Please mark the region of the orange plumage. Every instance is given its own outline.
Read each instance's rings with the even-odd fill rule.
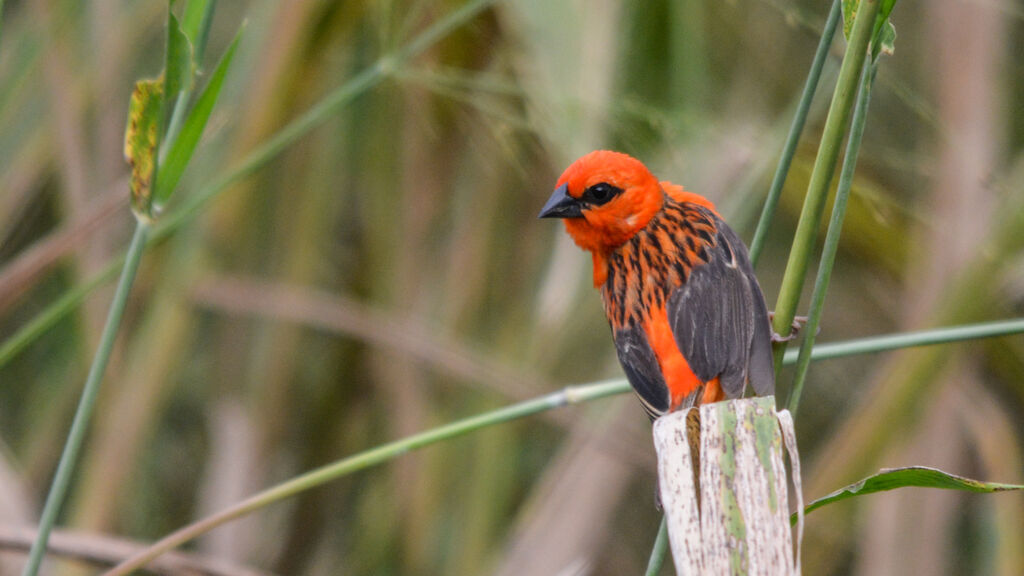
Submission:
[[[651,418],[686,406],[742,396],[749,383],[758,394],[772,394],[774,387],[770,326],[764,299],[750,265],[745,246],[719,216],[711,201],[668,182],[661,182],[638,160],[617,152],[595,151],[577,160],[562,175],[540,216],[563,218],[568,233],[579,246],[593,255],[593,283],[600,291],[621,364]]]

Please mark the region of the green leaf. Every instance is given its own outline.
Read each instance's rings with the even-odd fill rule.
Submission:
[[[896,0],[882,0],[878,16],[879,20],[883,21],[888,19],[895,5]]]
[[[894,44],[896,36],[895,26],[888,20],[897,0],[880,0],[879,10],[872,35],[871,47],[872,61],[876,61],[881,54],[890,55],[894,53]],[[842,0],[843,25],[844,37],[848,40],[859,5],[861,0]]]
[[[182,18],[182,29],[191,42],[194,44],[201,27],[202,21],[206,6],[210,3],[209,0],[190,0],[185,7]]]
[[[198,143],[208,121],[223,85],[224,79],[231,64],[244,28],[244,25],[239,31],[218,64],[203,92],[199,97],[160,167],[157,179],[155,208],[157,212],[161,210],[177,185]]]
[[[156,163],[160,122],[163,100],[163,79],[137,81],[130,99],[124,151],[127,160],[131,167],[131,176],[130,183],[133,209],[137,216],[148,218],[152,212],[152,196],[151,192]]]
[[[215,0],[188,0],[182,18],[182,29],[194,48],[194,60],[198,67],[204,51],[214,8],[216,4]]]
[[[860,0],[842,0],[843,30],[844,37],[848,42],[853,25]]]
[[[881,0],[881,4],[877,18],[872,41],[872,62],[876,61],[881,54],[892,55],[894,52],[894,45],[896,37],[896,33],[895,28],[889,17],[895,5],[896,0]]]
[[[896,33],[894,25],[887,19],[872,42],[872,61],[876,61],[881,54],[890,55],[894,54],[894,45],[896,37]]]
[[[188,38],[182,30],[168,3],[168,30],[166,50],[164,75],[165,79],[165,101],[162,127],[166,128],[172,110],[181,92],[191,90],[193,71],[192,45]]]
[[[834,492],[809,504],[805,509],[805,514],[831,503],[858,496],[905,487],[921,487],[958,490],[979,493],[987,493],[1016,490],[1024,490],[1024,485],[984,482],[955,475],[933,468],[921,466],[891,469],[883,469],[878,473]],[[795,522],[795,514],[790,519]]]

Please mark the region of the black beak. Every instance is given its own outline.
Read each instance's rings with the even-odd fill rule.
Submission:
[[[568,195],[567,184],[563,184],[556,189],[546,203],[539,214],[539,218],[583,218],[580,201]]]

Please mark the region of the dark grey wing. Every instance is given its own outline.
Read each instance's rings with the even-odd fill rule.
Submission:
[[[666,413],[670,403],[669,393],[656,356],[641,328],[614,331],[614,339],[619,359],[629,381],[639,398],[646,412],[654,419]]]
[[[773,395],[775,391],[774,368],[774,361],[772,339],[773,330],[763,294],[748,260],[745,247],[743,253],[743,266],[749,284],[752,290],[754,309],[754,320],[755,324],[753,338],[751,343],[748,367],[748,381],[753,388],[756,395],[763,396]]]
[[[717,378],[728,398],[742,397],[749,382],[759,396],[774,393],[774,378],[769,319],[763,295],[754,275],[744,244],[719,218],[713,216],[717,229],[715,247],[704,246],[709,256],[708,262],[694,266],[685,283],[670,295],[667,305],[668,318],[677,345],[697,377],[704,382]]]

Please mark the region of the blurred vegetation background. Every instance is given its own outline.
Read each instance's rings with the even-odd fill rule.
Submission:
[[[561,170],[578,155],[603,146],[639,156],[658,175],[712,198],[748,241],[830,4],[824,1],[653,2],[498,0],[223,194],[145,256],[61,526],[69,530],[149,540],[302,471],[386,441],[569,384],[621,376],[585,254],[574,247],[557,224],[535,218]],[[1010,227],[1024,209],[1024,12],[1014,0],[902,0],[895,9],[896,51],[880,68],[844,236],[819,342],[1024,314],[1024,230]],[[332,484],[213,532],[195,547],[206,554],[279,574],[635,574],[643,571],[660,519],[654,507],[654,458],[647,421],[634,398],[621,397],[484,430]],[[133,81],[158,73],[163,59],[164,3],[117,0],[6,0],[0,25],[0,338],[6,339],[66,291],[91,279],[126,246],[132,225],[122,141]],[[881,467],[921,464],[991,481],[1024,482],[1024,337],[1014,337],[814,364],[797,421],[807,498],[818,497]],[[251,0],[219,3],[204,67],[207,74],[243,19],[249,23],[238,56],[200,148],[168,213],[302,113],[461,4],[453,0],[352,2]],[[810,516],[803,556],[807,574],[1023,574],[1024,496],[904,490],[831,506]],[[0,525],[35,524],[113,291],[108,285],[0,369]],[[837,38],[758,273],[769,302],[774,302],[842,49]],[[23,555],[3,552],[0,573],[17,573]]]

